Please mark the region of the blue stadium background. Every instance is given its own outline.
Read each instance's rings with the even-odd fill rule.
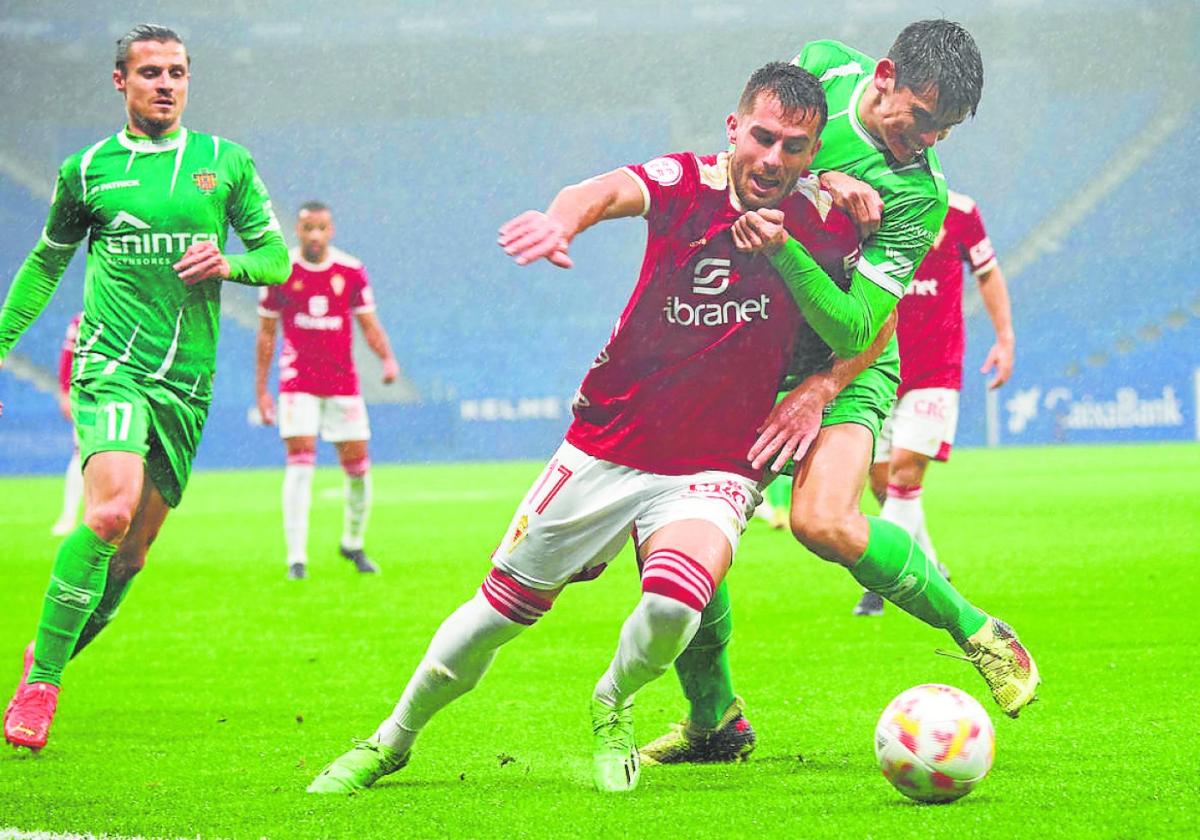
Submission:
[[[339,246],[365,261],[406,379],[399,388],[379,388],[370,354],[361,354],[377,461],[480,460],[545,456],[567,427],[569,396],[607,334],[636,276],[645,229],[637,220],[606,224],[575,242],[575,271],[513,267],[494,244],[497,225],[523,209],[544,206],[559,187],[615,166],[675,150],[713,151],[723,146],[722,123],[749,72],[768,59],[789,58],[807,38],[838,37],[880,55],[907,20],[946,13],[977,33],[988,72],[979,116],[947,141],[941,154],[950,186],[977,199],[1010,281],[1018,343],[1017,373],[990,406],[977,370],[990,342],[990,325],[975,295],[967,295],[969,335],[960,446],[1200,438],[1200,277],[1187,253],[1196,229],[1200,109],[1186,81],[1197,77],[1195,3],[1051,2],[861,3],[817,10],[752,0],[727,4],[558,3],[366,2],[331,17],[319,6],[271,1],[202,11],[192,4],[108,4],[100,18],[93,5],[10,2],[0,15],[0,68],[5,74],[0,175],[0,289],[39,236],[56,165],[63,157],[121,126],[122,108],[108,80],[113,39],[145,17],[174,25],[188,40],[194,64],[187,124],[240,141],[252,150],[286,227],[300,202],[319,197],[335,208]],[[51,305],[18,346],[0,377],[0,474],[58,472],[70,454],[70,433],[50,394],[62,330],[80,303],[84,260],[78,254]],[[247,422],[253,395],[254,292],[227,286],[215,399],[198,467],[267,466],[282,460],[275,432]]]

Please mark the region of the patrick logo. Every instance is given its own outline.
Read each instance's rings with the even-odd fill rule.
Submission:
[[[200,170],[193,173],[192,178],[195,185],[201,193],[209,194],[215,191],[217,184],[217,177],[216,173],[210,170]]]
[[[331,278],[330,283],[331,288],[335,296],[341,296],[345,288],[346,282],[344,276],[339,273],[335,273]]]

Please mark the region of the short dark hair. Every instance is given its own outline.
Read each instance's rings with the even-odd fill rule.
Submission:
[[[943,19],[916,21],[905,27],[897,37],[887,55],[896,67],[896,85],[921,94],[936,86],[938,94],[938,112],[956,117],[974,116],[981,97],[984,79],[982,61],[977,45],[968,31],[958,23]]]
[[[316,200],[309,200],[301,204],[297,211],[297,216],[306,212],[330,212],[329,206],[323,202]]]
[[[765,65],[754,72],[745,86],[738,103],[738,114],[745,114],[753,110],[758,96],[763,93],[770,93],[777,99],[785,115],[792,116],[801,113],[815,113],[819,118],[818,135],[827,121],[827,103],[824,90],[815,76],[803,68],[784,62],[775,61]]]
[[[155,24],[143,23],[135,26],[116,42],[117,47],[115,59],[115,67],[124,75],[127,71],[127,62],[129,50],[133,43],[144,41],[156,41],[161,43],[176,42],[187,49],[182,39],[176,32],[169,28]],[[190,67],[190,54],[187,61]]]

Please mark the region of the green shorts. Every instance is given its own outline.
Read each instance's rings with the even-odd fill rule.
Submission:
[[[899,355],[897,342],[894,336],[872,365],[867,368],[854,379],[826,405],[823,413],[822,428],[847,423],[853,423],[866,427],[872,434],[872,459],[884,421],[890,414],[895,403],[899,380]],[[794,465],[790,460],[781,473],[789,475],[793,474]],[[781,400],[787,392],[779,394]]]
[[[899,380],[899,355],[895,338],[893,338],[874,362],[847,385],[825,408],[821,427],[854,422],[871,430],[874,441],[878,440],[884,420],[889,416],[895,403]]]
[[[134,452],[142,456],[149,476],[167,504],[176,508],[188,481],[192,464],[207,415],[208,405],[188,399],[179,392],[155,380],[100,376],[71,384],[70,395],[82,464],[97,452],[116,451]]]

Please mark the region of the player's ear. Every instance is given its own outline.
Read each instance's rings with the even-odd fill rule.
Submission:
[[[735,144],[736,135],[738,123],[736,113],[730,113],[727,118],[727,137],[728,141],[731,145]]]
[[[112,76],[114,87],[118,92],[124,93],[125,89],[125,74],[118,68],[114,68]]]
[[[878,62],[875,69],[873,80],[874,87],[882,94],[889,94],[895,89],[896,73],[896,68],[894,62],[889,58],[885,57]]]

